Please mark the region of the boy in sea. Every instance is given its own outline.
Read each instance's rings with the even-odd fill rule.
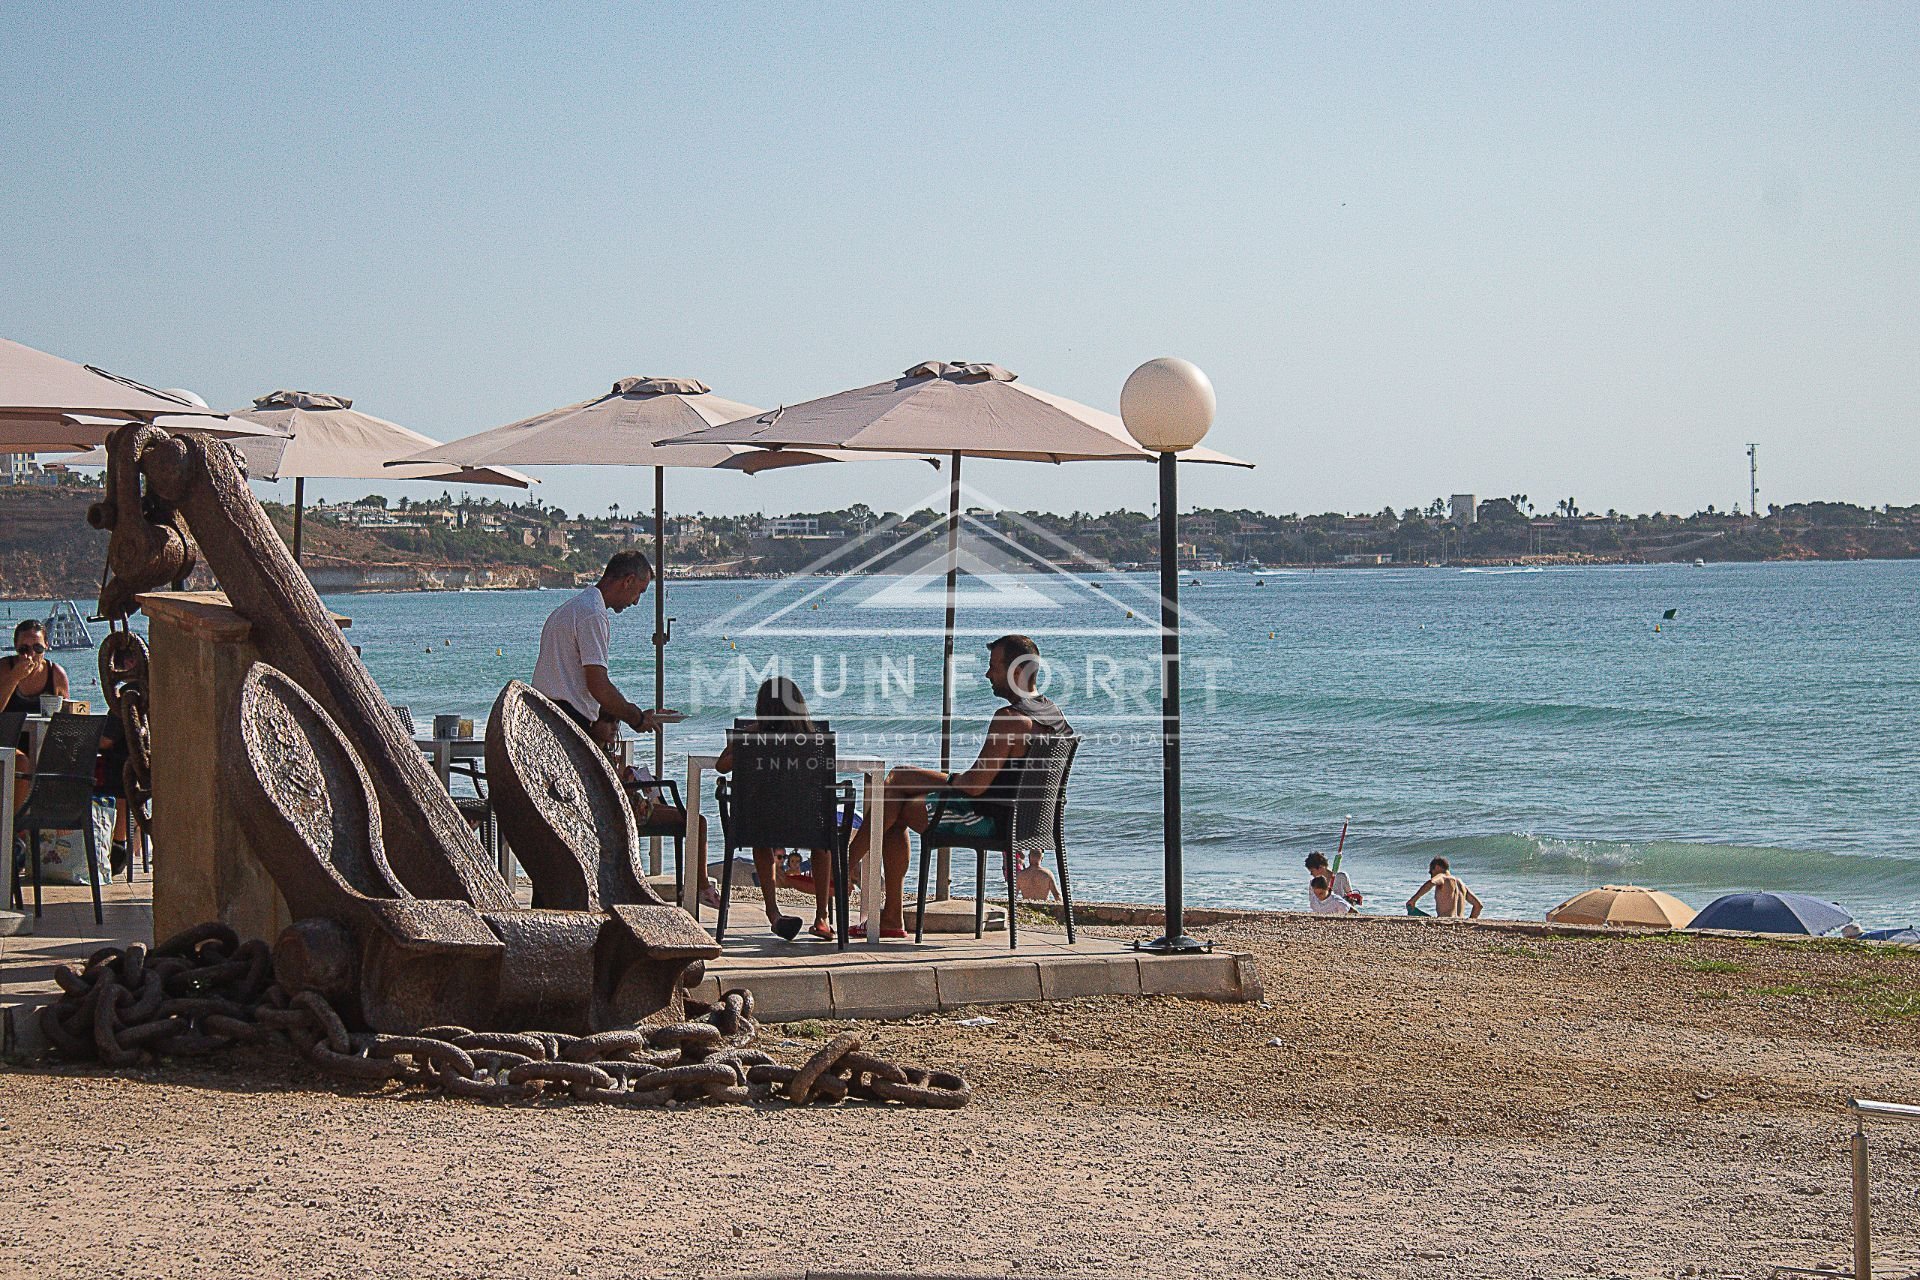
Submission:
[[[1363,903],[1363,895],[1353,890],[1347,874],[1341,871],[1330,871],[1326,856],[1317,850],[1306,855],[1305,864],[1310,878],[1326,878],[1331,894],[1356,909]],[[1310,893],[1310,907],[1314,897]]]
[[[1467,914],[1463,909],[1465,904],[1471,903],[1471,918],[1479,918],[1484,906],[1462,880],[1451,874],[1448,860],[1441,856],[1431,860],[1429,867],[1430,877],[1406,903],[1409,914],[1425,914],[1417,908],[1418,900],[1430,890],[1434,893],[1435,914],[1442,917],[1459,917]]]
[[[1350,902],[1335,892],[1331,881],[1324,875],[1316,875],[1309,884],[1309,907],[1314,914],[1346,915],[1353,912],[1354,908]]]

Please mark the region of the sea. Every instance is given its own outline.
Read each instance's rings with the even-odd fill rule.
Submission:
[[[1535,918],[1582,888],[1623,882],[1666,888],[1697,908],[1725,891],[1799,890],[1841,903],[1867,927],[1920,924],[1920,561],[1688,565],[1215,571],[1181,575],[1183,879],[1190,906],[1301,908],[1305,854],[1336,851],[1368,910],[1396,914],[1441,855],[1498,917]],[[666,774],[684,779],[684,752],[712,748],[767,674],[792,675],[850,750],[924,766],[938,764],[944,595],[939,577],[860,576],[670,581],[665,703],[688,714],[667,732]],[[975,573],[963,577],[957,614],[955,766],[970,762],[996,701],[983,680],[986,642],[1007,631],[1033,635],[1047,661],[1047,689],[1086,738],[1072,774],[1066,832],[1077,897],[1157,903],[1164,883],[1157,576]],[[531,677],[543,618],[568,597],[553,590],[330,596],[391,703],[408,706],[424,731],[435,713],[483,719],[506,681]],[[653,594],[615,620],[612,677],[637,702],[653,702]],[[65,655],[80,697],[97,686],[84,655]],[[16,601],[0,610],[17,618],[36,606]]]

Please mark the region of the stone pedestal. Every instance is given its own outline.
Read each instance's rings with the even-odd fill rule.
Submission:
[[[219,592],[161,592],[143,594],[136,599],[149,621],[150,674],[149,711],[154,801],[153,929],[156,941],[203,922],[217,920],[230,924],[242,937],[274,941],[291,920],[286,904],[246,839],[231,801],[218,782],[224,723],[236,704],[239,684],[259,656],[251,640],[251,626]],[[342,628],[351,620],[333,615]]]

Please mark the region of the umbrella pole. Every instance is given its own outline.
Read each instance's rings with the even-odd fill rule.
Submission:
[[[656,710],[665,705],[665,684],[664,669],[665,649],[669,638],[665,613],[666,575],[666,556],[664,530],[664,467],[655,467],[654,541],[656,566],[654,647],[655,651],[654,706]],[[654,775],[656,780],[664,778],[664,724],[657,724],[654,733]],[[658,875],[661,870],[662,839],[656,836],[650,841],[650,874]]]
[[[941,742],[940,751],[940,770],[946,773],[952,769],[951,738],[953,711],[953,661],[956,621],[957,555],[960,506],[961,454],[956,450],[950,456],[949,513],[947,527]],[[938,875],[937,898],[944,901],[950,897],[950,849],[942,847],[938,849]]]
[[[302,521],[304,501],[304,477],[296,477],[295,484],[291,554],[297,566],[300,562],[301,558],[302,528]]]

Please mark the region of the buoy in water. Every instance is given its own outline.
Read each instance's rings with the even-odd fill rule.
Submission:
[[[450,647],[450,639],[443,638],[443,647]]]
[[[496,648],[496,656],[504,656],[504,648]]]

